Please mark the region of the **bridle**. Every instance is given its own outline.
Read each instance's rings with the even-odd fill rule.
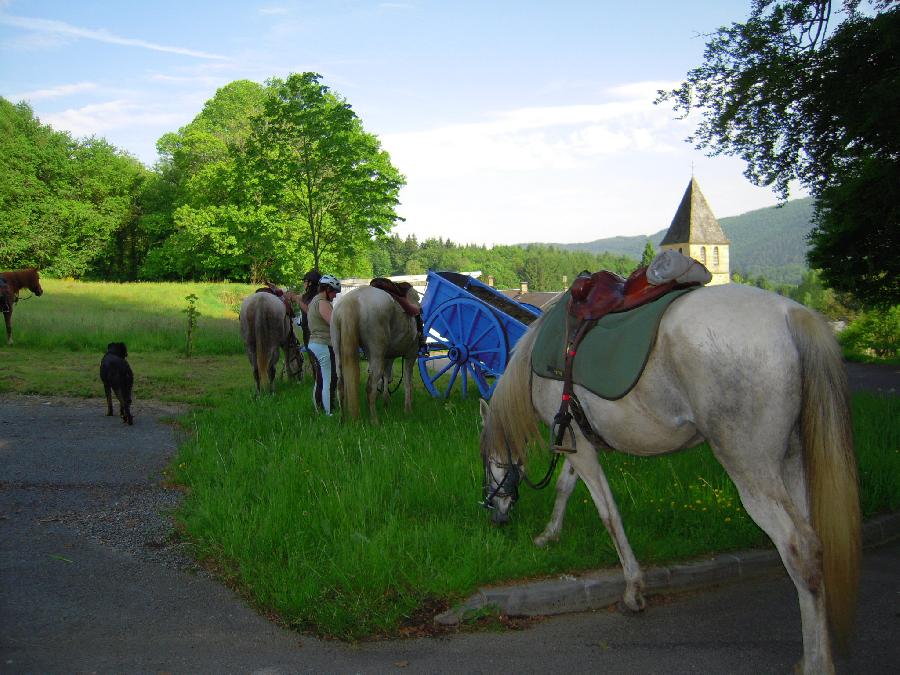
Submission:
[[[518,464],[512,460],[511,450],[508,442],[504,435],[504,440],[507,453],[507,463],[501,463],[494,461],[489,454],[485,455],[482,491],[483,499],[480,505],[489,510],[497,509],[493,502],[496,497],[509,498],[513,505],[519,498],[518,486],[522,473]],[[498,482],[494,477],[490,464],[492,463],[499,468],[506,470],[502,479]]]
[[[560,457],[560,453],[554,452],[549,466],[544,476],[538,482],[532,482],[525,473],[519,468],[519,464],[512,460],[512,453],[508,440],[504,433],[504,444],[506,449],[507,463],[501,463],[494,461],[488,454],[484,459],[484,474],[482,490],[483,499],[480,505],[484,508],[491,510],[496,509],[493,503],[495,497],[506,497],[511,499],[513,505],[519,498],[518,484],[523,480],[530,488],[538,490],[543,489],[550,483]],[[574,435],[571,429],[558,429],[555,424],[550,433],[556,437],[558,446],[567,430],[572,435],[574,444]],[[490,466],[492,462],[497,468],[506,469],[503,477],[499,482],[494,479]],[[511,490],[505,487],[510,480],[512,484]]]
[[[302,356],[302,347],[294,332],[292,325],[287,341],[287,345],[285,363],[285,369],[290,377],[288,362],[295,363],[297,374],[302,374],[303,357]]]

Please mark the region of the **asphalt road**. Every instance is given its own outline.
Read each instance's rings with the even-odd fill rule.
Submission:
[[[789,673],[801,654],[799,615],[794,589],[784,574],[656,600],[638,617],[607,610],[548,618],[522,629],[496,633],[449,633],[436,637],[347,644],[298,635],[270,623],[227,588],[191,566],[167,537],[167,520],[145,516],[173,505],[178,496],[158,488],[160,472],[176,447],[172,427],[164,422],[176,409],[136,402],[134,427],[123,426],[117,417],[104,417],[104,402],[8,396],[0,401],[0,673],[134,672],[203,673],[493,673],[497,672],[728,673]],[[900,540],[865,552],[857,635],[852,654],[837,664],[841,673],[896,673],[900,657]],[[895,368],[873,389],[889,391],[897,382]]]

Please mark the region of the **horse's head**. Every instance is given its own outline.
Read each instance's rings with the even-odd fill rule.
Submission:
[[[39,274],[37,269],[31,268],[24,271],[27,273],[27,286],[32,293],[37,296],[42,295],[43,291],[39,281]]]
[[[484,473],[482,490],[483,494],[482,506],[491,511],[492,522],[497,525],[503,525],[509,522],[509,512],[518,499],[518,487],[524,475],[524,468],[520,458],[514,456],[508,440],[492,419],[490,407],[482,398],[480,405],[483,426],[480,443]]]

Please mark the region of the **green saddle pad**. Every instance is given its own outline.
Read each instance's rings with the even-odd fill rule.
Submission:
[[[588,332],[578,349],[573,363],[573,381],[605,399],[614,400],[625,396],[635,385],[640,377],[655,342],[659,324],[664,312],[677,298],[699,287],[693,287],[673,291],[647,304],[632,310],[606,315]],[[532,371],[539,376],[562,381],[565,362],[565,351],[568,321],[573,321],[567,314],[569,295],[568,291],[550,310],[542,321],[532,354]]]

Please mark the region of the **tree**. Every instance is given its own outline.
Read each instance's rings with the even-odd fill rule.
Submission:
[[[648,240],[644,248],[641,259],[640,263],[640,267],[648,267],[655,257],[656,253],[654,248],[652,242]]]
[[[137,197],[148,171],[135,159],[99,138],[73,139],[67,133],[57,132],[40,123],[26,103],[14,105],[0,98],[0,262],[0,266],[7,268],[33,266],[59,276],[88,276],[100,269],[116,266],[116,252],[108,244],[133,225],[137,215]]]
[[[157,167],[157,178],[148,199],[153,205],[141,223],[156,242],[143,264],[142,275],[146,278],[169,278],[248,279],[257,282],[265,278],[297,278],[298,252],[284,235],[283,221],[271,207],[264,207],[255,196],[257,179],[246,172],[246,145],[252,130],[252,120],[262,112],[266,91],[262,85],[245,80],[239,80],[222,87],[189,124],[160,138],[157,144],[161,159]]]
[[[748,21],[717,29],[708,40],[702,65],[690,71],[680,87],[660,94],[657,102],[669,101],[684,115],[698,109],[702,118],[691,140],[711,155],[737,155],[747,162],[745,174],[754,184],[770,186],[785,200],[792,180],[803,184],[818,202],[809,259],[833,288],[853,294],[865,306],[900,303],[900,269],[896,252],[898,231],[897,186],[900,182],[900,125],[896,111],[900,106],[900,11],[895,0],[870,0],[871,12],[859,11],[860,0],[843,0],[843,20],[832,30],[831,0],[754,0]]]
[[[286,80],[273,79],[268,82],[270,93],[261,116],[256,119],[248,144],[248,171],[258,178],[256,195],[260,202],[276,209],[288,224],[287,236],[311,252],[312,264],[322,270],[326,261],[331,269],[335,262],[351,260],[366,253],[372,246],[372,238],[386,233],[399,218],[393,209],[399,203],[398,193],[405,180],[393,165],[375,136],[364,131],[361,122],[348,103],[320,82],[321,76],[314,73],[290,74]]]

